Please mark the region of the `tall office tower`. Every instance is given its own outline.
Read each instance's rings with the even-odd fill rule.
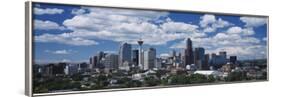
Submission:
[[[104,68],[102,60],[103,60],[106,54],[102,51],[98,52],[97,53],[97,62],[95,63],[97,68]]]
[[[237,56],[230,56],[230,59],[229,59],[232,64],[236,64],[237,62]]]
[[[216,66],[216,61],[217,57],[216,53],[212,53],[211,56],[210,65],[214,66],[215,64]]]
[[[125,68],[127,71],[131,62],[131,56],[132,48],[131,44],[125,43],[121,43],[119,50],[119,66],[118,64],[119,69],[124,70]]]
[[[106,69],[118,69],[118,55],[114,54],[108,54],[105,56],[104,65]]]
[[[45,76],[50,76],[65,74],[64,69],[66,67],[66,63],[60,63],[56,64],[49,64],[45,66],[45,71],[44,69],[45,73],[44,72]]]
[[[172,53],[172,57],[176,57],[176,51],[174,50],[172,50],[171,55]]]
[[[156,61],[156,49],[152,48],[149,48],[148,50],[144,52],[144,70],[153,69],[154,68],[156,64],[155,65]]]
[[[97,68],[98,57],[97,56],[94,56],[90,57],[90,66],[89,67],[90,69]]]
[[[180,59],[182,55],[180,51],[178,54],[178,58]]]
[[[77,64],[67,64],[65,68],[64,69],[65,74],[68,75],[72,75],[78,73],[78,68],[79,68]]]
[[[81,72],[85,71],[89,68],[89,64],[82,62],[84,63],[79,63],[78,66],[78,71]]]
[[[142,47],[143,43],[142,39],[141,39],[137,41],[139,46],[139,59],[138,66],[141,68],[139,69],[143,69],[144,68],[143,63],[143,52]]]
[[[44,71],[43,75],[46,76],[53,76],[54,75],[53,71],[54,73],[53,68],[54,70],[54,64],[49,64],[44,66]]]
[[[222,64],[226,64],[227,62],[227,53],[224,51],[223,51],[219,52],[219,54],[220,58],[221,56],[220,61]]]
[[[176,62],[177,58],[176,55],[176,51],[174,50],[173,49],[171,53],[172,57],[171,55],[172,59],[173,66],[176,66]]]
[[[93,62],[93,57],[95,56],[91,56],[89,59],[89,68],[92,69],[94,65]]]
[[[227,57],[227,53],[225,51],[221,51],[220,53],[219,51],[219,55],[226,59]]]
[[[183,49],[181,52],[180,61],[181,59],[181,64],[184,68],[185,67],[187,63],[186,62],[186,49]]]
[[[209,61],[210,57],[209,59],[209,54],[205,54],[204,57],[204,59],[202,69],[205,70],[209,70]]]
[[[186,60],[185,64],[186,63],[185,65],[190,65],[194,63],[194,59],[192,46],[192,42],[190,38],[188,38],[186,42],[186,50],[185,55],[186,53],[186,57],[185,62]]]
[[[197,66],[199,70],[202,70],[202,67],[204,59],[205,52],[204,48],[200,47],[196,48],[195,47],[194,56],[194,62],[196,66]]]
[[[163,59],[159,58],[156,58],[155,68],[160,69],[162,68],[162,65],[161,60]]]
[[[140,50],[136,49],[132,51],[132,63],[134,66],[138,66],[139,62],[139,51]]]

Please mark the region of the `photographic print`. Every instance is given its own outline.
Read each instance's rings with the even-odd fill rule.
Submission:
[[[151,9],[118,8],[114,7],[89,6],[34,2],[32,5],[32,85],[32,92],[36,94],[45,93],[59,93],[75,91],[103,90],[118,89],[129,89],[178,86],[184,86],[243,82],[264,81],[268,81],[267,46],[268,16],[245,15],[216,13],[185,11],[175,11]]]

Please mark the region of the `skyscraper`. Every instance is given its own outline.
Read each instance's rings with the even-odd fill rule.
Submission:
[[[209,70],[209,61],[210,57],[209,54],[205,54],[204,57],[204,59],[202,69],[205,70]]]
[[[95,63],[97,68],[104,68],[103,62],[102,61],[104,58],[106,54],[102,51],[98,52],[97,53],[97,62]]]
[[[65,74],[68,75],[72,75],[78,73],[78,68],[79,68],[77,64],[67,64],[65,68],[64,69]]]
[[[156,61],[156,49],[152,48],[149,48],[148,50],[144,52],[144,70],[153,69],[154,68],[156,64],[155,65]]]
[[[95,56],[93,56],[89,58],[89,68],[92,69],[94,67],[93,58]]]
[[[211,56],[210,65],[215,66],[217,63],[217,57],[216,53],[212,53]]]
[[[221,64],[226,64],[227,62],[227,55],[226,51],[220,51],[219,54],[220,57],[221,55],[221,60],[219,60],[223,63]]]
[[[132,64],[136,66],[140,65],[139,64],[139,51],[140,50],[136,49],[132,51]]]
[[[227,57],[226,52],[223,51],[218,53],[220,54],[218,55],[217,56],[214,52],[211,56],[212,56],[211,61],[211,65],[216,68],[220,67],[225,64],[226,64],[227,60],[226,57],[226,55]]]
[[[97,68],[98,57],[97,56],[94,56],[90,57],[90,68],[89,66],[90,69]]]
[[[142,39],[141,39],[137,41],[139,45],[139,61],[138,66],[141,68],[139,69],[143,69],[144,68],[143,63],[143,52],[142,47],[143,43]]]
[[[192,42],[190,38],[188,38],[186,42],[186,46],[185,57],[185,63],[184,61],[185,65],[190,65],[194,63],[194,59],[192,46]]]
[[[181,54],[180,58],[181,62],[181,64],[184,68],[186,65],[186,49],[184,49],[180,52]]]
[[[237,62],[237,56],[230,56],[230,59],[229,59],[232,64],[236,64]]]
[[[177,66],[176,62],[177,64],[177,58],[175,49],[174,51],[173,49],[171,53],[172,57],[171,55],[172,59],[173,66],[177,67],[176,64]]]
[[[119,67],[118,65],[119,69],[129,68],[128,67],[130,63],[131,65],[131,58],[132,60],[131,56],[132,48],[131,44],[125,43],[121,43],[119,50]],[[124,64],[125,63],[127,64]]]
[[[107,54],[105,57],[104,64],[105,68],[110,69],[117,69],[118,67],[118,55],[114,54]]]
[[[201,71],[203,63],[204,59],[205,52],[204,48],[200,47],[196,48],[195,47],[194,56],[194,61],[195,65],[199,68],[197,69],[200,69]]]
[[[221,56],[225,59],[227,58],[227,53],[224,51],[220,51],[219,54]]]

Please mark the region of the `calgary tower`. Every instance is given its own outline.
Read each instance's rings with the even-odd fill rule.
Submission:
[[[141,38],[136,42],[138,42],[139,48],[139,60],[138,65],[142,70],[143,68],[144,67],[142,63],[144,61],[142,60],[143,58],[142,59],[143,54],[142,56],[143,52],[142,54],[143,50],[142,52],[142,46],[143,42]]]

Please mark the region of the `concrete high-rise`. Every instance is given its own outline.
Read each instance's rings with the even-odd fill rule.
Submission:
[[[156,49],[154,48],[150,48],[144,52],[144,70],[153,69],[154,68],[156,64],[155,65],[156,61]]]
[[[117,69],[118,67],[118,55],[114,54],[107,54],[105,57],[104,63],[104,67],[108,69]]]

